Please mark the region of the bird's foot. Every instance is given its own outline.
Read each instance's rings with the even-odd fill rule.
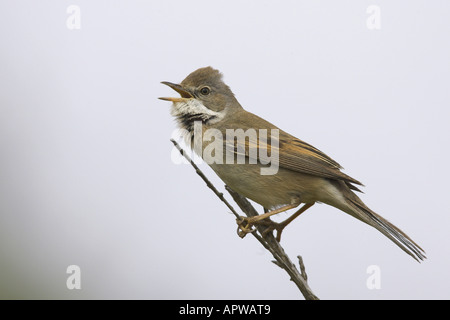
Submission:
[[[263,237],[274,230],[277,230],[276,239],[279,243],[281,239],[281,234],[286,224],[282,223],[278,223],[273,221],[269,218],[262,219],[258,219],[258,216],[252,217],[246,217],[240,216],[236,221],[238,225],[237,234],[238,232],[239,237],[244,238],[247,234],[257,231],[253,227],[258,224],[263,226],[266,228],[262,232]]]
[[[281,240],[281,234],[286,224],[282,223],[278,223],[273,221],[269,219],[267,219],[262,221],[265,227],[266,227],[262,233],[263,236],[265,236],[275,230],[277,231],[276,235],[275,239],[276,237],[277,242],[280,242]]]
[[[256,231],[255,227],[254,229],[253,227],[257,221],[258,220],[254,219],[256,217],[248,217],[240,216],[240,217],[236,219],[236,223],[238,224],[237,233],[239,237],[243,238],[249,233]]]

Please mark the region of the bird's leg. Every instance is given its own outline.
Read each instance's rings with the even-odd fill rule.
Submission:
[[[288,210],[297,207],[300,203],[299,199],[294,199],[291,204],[283,206],[279,208],[265,213],[257,216],[249,217],[241,217],[236,221],[238,225],[238,235],[242,238],[248,233],[252,232],[256,229],[252,229],[253,225],[257,224],[275,214],[277,214]]]
[[[314,205],[314,201],[313,203],[305,203],[298,211],[293,214],[287,219],[280,223],[277,223],[269,220],[268,222],[270,222],[267,227],[263,232],[263,236],[269,232],[276,230],[277,232],[276,239],[279,243],[281,239],[281,234],[284,228],[291,222],[301,214],[312,206]]]

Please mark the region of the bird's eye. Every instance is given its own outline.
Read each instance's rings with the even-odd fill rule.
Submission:
[[[200,89],[200,93],[203,95],[208,95],[210,93],[210,89],[208,87],[204,87]]]

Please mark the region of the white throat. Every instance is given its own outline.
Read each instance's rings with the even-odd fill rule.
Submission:
[[[225,110],[218,112],[211,110],[204,106],[202,102],[197,99],[186,99],[185,101],[177,102],[173,103],[171,111],[171,115],[182,121],[184,117],[185,118],[192,116],[196,118],[196,120],[202,120],[203,122],[207,122],[211,124],[217,123],[223,119],[225,115]]]
[[[214,111],[204,106],[202,102],[196,99],[187,99],[183,101],[174,102],[171,109],[171,115],[175,117],[178,123],[179,128],[181,129],[180,134],[184,139],[186,143],[190,144],[194,134],[194,121],[200,121],[205,124],[214,124],[219,122],[224,119],[226,113],[226,109],[219,111]]]

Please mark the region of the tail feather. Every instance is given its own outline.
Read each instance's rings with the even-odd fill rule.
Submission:
[[[382,217],[371,210],[360,201],[356,201],[352,199],[348,199],[351,206],[357,211],[365,216],[362,220],[377,229],[391,240],[405,252],[419,262],[422,260],[426,259],[425,251],[407,235],[397,227]]]
[[[367,207],[362,201],[346,184],[341,181],[334,181],[334,186],[340,190],[344,198],[344,203],[337,204],[329,203],[335,206],[356,218],[370,225],[382,233],[392,241],[405,252],[419,262],[422,260],[426,259],[425,251],[407,235],[397,227]]]

